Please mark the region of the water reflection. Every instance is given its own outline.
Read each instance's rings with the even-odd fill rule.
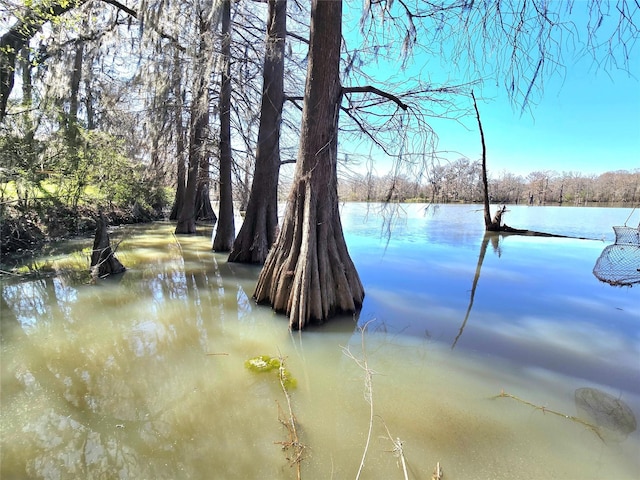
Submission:
[[[143,226],[115,232],[121,242],[118,254],[128,269],[117,281],[100,281],[94,286],[62,276],[1,283],[2,348],[2,455],[1,478],[294,478],[278,442],[288,438],[278,419],[278,404],[285,406],[278,381],[246,371],[243,361],[258,355],[283,356],[299,387],[291,393],[293,407],[308,454],[302,465],[303,479],[354,478],[370,422],[363,370],[344,354],[341,345],[362,356],[359,326],[374,319],[365,340],[366,356],[373,371],[374,426],[363,478],[398,478],[399,472],[386,429],[402,439],[410,472],[417,478],[429,478],[437,461],[452,478],[554,478],[562,471],[565,478],[631,478],[637,468],[638,431],[616,446],[606,445],[585,429],[515,405],[489,401],[503,388],[535,403],[571,413],[574,389],[596,387],[622,398],[633,411],[638,411],[638,299],[618,289],[602,289],[587,269],[588,282],[580,272],[593,261],[603,246],[563,240],[552,244],[535,240],[485,236],[473,223],[455,240],[432,225],[458,213],[467,219],[474,205],[425,213],[420,207],[405,206],[407,217],[388,240],[378,224],[345,207],[345,223],[355,227],[347,240],[368,292],[360,318],[343,317],[300,333],[288,333],[287,320],[250,300],[259,268],[227,263],[224,256],[210,252],[210,229],[198,237],[174,237],[170,225]],[[573,287],[566,287],[566,274],[575,274]]]
[[[456,345],[463,332],[469,318],[473,306],[476,290],[480,277],[483,262],[489,242],[491,242],[495,253],[499,255],[499,241],[500,237],[499,234],[489,232],[485,232],[480,248],[480,251],[474,277],[469,300],[469,304],[467,308],[465,316],[459,331],[454,340],[451,347],[453,349]]]
[[[116,279],[101,280],[97,285],[65,285],[64,279],[50,277],[2,286],[2,383],[3,427],[2,478],[26,475],[41,478],[184,478],[198,471],[198,461],[188,462],[194,453],[191,443],[176,440],[206,436],[198,413],[211,408],[217,394],[199,378],[191,378],[192,365],[210,361],[206,356],[211,343],[209,337],[218,337],[227,319],[237,320],[251,312],[251,305],[241,285],[234,281],[232,269],[219,265],[213,253],[181,248],[179,242],[169,243],[159,256],[157,247],[166,241],[166,234],[159,243],[153,234],[142,239],[135,237],[128,240],[129,271]],[[216,322],[210,322],[212,314],[217,316]]]

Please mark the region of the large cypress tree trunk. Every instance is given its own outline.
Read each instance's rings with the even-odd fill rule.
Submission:
[[[209,30],[210,22],[201,13],[200,24],[200,46],[198,62],[194,82],[194,95],[191,108],[188,156],[188,172],[183,204],[179,214],[175,234],[191,234],[196,233],[196,201],[198,178],[201,156],[205,154],[209,118],[208,111],[209,104],[208,81],[209,71],[207,67],[207,48],[205,36],[210,34]]]
[[[280,152],[279,148],[280,130],[284,97],[283,81],[284,73],[284,52],[286,32],[286,0],[269,0],[266,47],[263,72],[263,82],[260,120],[254,177],[244,221],[229,256],[229,261],[261,264],[265,262],[268,252],[276,237],[278,229],[277,192],[280,164]]]
[[[177,180],[176,191],[174,201],[169,219],[174,221],[177,220],[181,209],[184,203],[186,184],[186,169],[184,157],[184,143],[182,129],[182,125],[176,129],[178,137],[176,144]],[[176,120],[181,124],[181,120]]]
[[[210,197],[210,174],[209,170],[210,164],[209,150],[206,144],[206,129],[203,138],[203,142],[199,152],[199,167],[196,191],[195,208],[195,218],[199,221],[209,222],[215,224],[217,219],[212,207]],[[209,103],[210,97],[207,89],[205,96],[206,107],[203,112],[204,117],[202,123],[208,130],[209,120]]]
[[[203,154],[200,161],[199,176],[196,198],[196,220],[215,224],[217,220],[215,213],[211,204],[210,193],[210,183],[209,160],[208,151],[204,156]]]
[[[192,105],[188,161],[188,172],[183,203],[179,213],[175,233],[178,234],[191,234],[196,233],[196,214],[195,210],[199,164],[199,153],[201,148],[204,148],[204,143],[203,132],[206,127],[203,123],[203,116],[200,111],[201,106]]]
[[[230,251],[235,237],[235,231],[231,177],[232,158],[231,141],[231,81],[230,77],[231,43],[231,0],[224,0],[222,7],[222,53],[225,64],[222,70],[222,82],[219,103],[220,125],[220,162],[219,169],[220,175],[219,184],[220,200],[218,222],[216,233],[213,243],[213,250],[221,252]]]
[[[174,221],[177,220],[181,209],[184,203],[186,184],[186,170],[184,154],[184,131],[182,119],[183,112],[182,89],[182,80],[180,60],[177,50],[174,54],[173,79],[174,101],[175,102],[174,115],[176,142],[176,157],[177,169],[176,173],[177,177],[175,197],[169,219]]]
[[[206,145],[206,135],[203,140],[203,145],[200,151],[200,159],[195,206],[195,210],[196,220],[208,222],[215,224],[217,218],[212,207],[210,197],[210,152]],[[203,124],[206,123],[208,129],[210,119],[209,114],[209,109],[210,97],[208,89],[203,93],[205,96],[206,108],[203,109],[203,115],[207,118],[203,120]],[[210,22],[208,22],[206,27],[210,28]]]
[[[258,302],[271,304],[276,311],[288,313],[290,329],[303,329],[310,321],[321,322],[340,312],[355,312],[360,309],[364,296],[364,290],[354,265],[348,253],[339,216],[337,190],[337,150],[338,116],[342,93],[339,76],[342,10],[342,1],[312,0],[310,46],[300,143],[295,176],[282,228],[260,274],[254,296]]]

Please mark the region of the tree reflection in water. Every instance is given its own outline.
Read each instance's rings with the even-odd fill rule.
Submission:
[[[1,478],[185,478],[202,471],[203,452],[193,446],[193,439],[211,436],[207,422],[202,421],[201,414],[232,401],[221,397],[234,394],[225,389],[215,389],[216,381],[206,382],[189,367],[209,362],[213,379],[223,358],[207,356],[210,338],[218,338],[226,316],[243,317],[251,310],[251,303],[229,268],[218,266],[213,253],[184,253],[177,243],[167,248],[166,256],[129,270],[116,281],[101,281],[96,285],[73,285],[63,277],[50,277],[2,286],[2,463]],[[216,415],[216,437],[222,438],[234,431],[234,416]],[[237,295],[224,294],[226,289],[237,289]],[[146,248],[141,243],[128,248]]]
[[[485,232],[481,245],[477,264],[471,291],[470,292],[470,297],[464,320],[452,344],[451,349],[454,349],[465,328],[473,306],[475,295],[488,245],[490,240],[495,253],[500,256],[499,242],[500,240],[500,234],[493,232]]]

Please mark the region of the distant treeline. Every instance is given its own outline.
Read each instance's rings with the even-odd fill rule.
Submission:
[[[596,203],[636,205],[640,203],[640,168],[629,171],[625,170],[607,172],[600,175],[584,175],[578,172],[535,171],[524,177],[506,172],[494,177],[489,177],[489,192],[492,203],[521,203],[539,205],[580,205]],[[483,194],[481,175],[481,162],[461,159],[445,165],[434,166],[419,175],[400,175],[379,177],[372,175],[351,175],[340,182],[340,198],[346,201],[418,201],[443,203],[462,202],[481,202]]]

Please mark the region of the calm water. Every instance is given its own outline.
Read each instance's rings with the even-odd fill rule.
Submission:
[[[295,453],[282,447],[290,439],[277,413],[289,409],[275,372],[255,373],[245,368],[244,361],[258,355],[281,356],[298,386],[289,393],[303,451],[302,479],[355,479],[373,423],[361,479],[404,478],[401,459],[392,440],[400,439],[409,478],[429,479],[438,461],[449,479],[636,479],[640,474],[640,435],[637,430],[622,441],[603,441],[583,424],[509,398],[491,398],[503,391],[546,409],[576,416],[574,390],[592,386],[621,399],[640,417],[640,287],[611,287],[592,276],[593,267],[603,248],[614,240],[611,226],[623,224],[631,209],[513,207],[504,220],[511,226],[591,238],[595,240],[557,239],[509,236],[484,239],[481,210],[471,205],[440,206],[406,205],[394,209],[348,203],[341,208],[348,244],[367,293],[359,318],[340,318],[300,334],[287,332],[287,320],[250,300],[259,268],[226,263],[226,256],[210,252],[210,230],[194,237],[174,237],[170,223],[130,227],[113,232],[120,260],[130,269],[119,278],[87,285],[87,275],[63,273],[63,269],[85,267],[89,257],[80,251],[92,241],[67,243],[72,252],[49,257],[48,266],[62,273],[22,282],[5,278],[1,283],[2,361],[2,479],[22,478],[237,479],[297,478],[288,461]],[[370,384],[364,367],[372,372]]]

